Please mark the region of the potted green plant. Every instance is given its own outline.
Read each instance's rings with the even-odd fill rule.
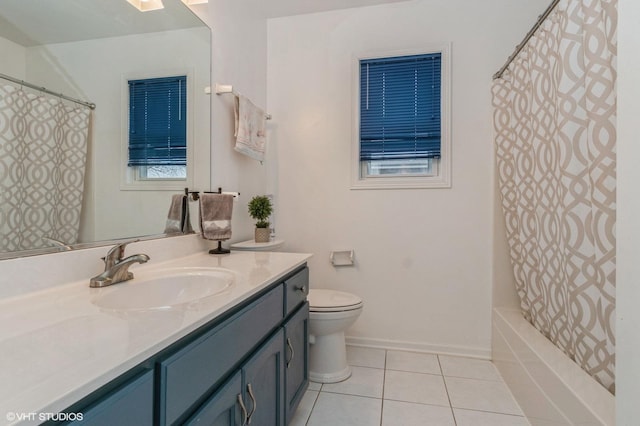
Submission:
[[[266,196],[254,196],[250,201],[248,205],[248,210],[251,217],[256,220],[255,237],[255,242],[268,242],[270,238],[270,232],[268,219],[272,212],[273,208],[270,198]]]

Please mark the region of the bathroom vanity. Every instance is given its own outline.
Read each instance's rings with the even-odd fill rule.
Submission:
[[[160,425],[180,424],[253,425],[287,425],[308,385],[308,272],[305,254],[244,252],[223,256],[212,256],[200,253],[156,265],[134,267],[135,280],[102,289],[89,289],[87,283],[74,283],[2,301],[2,320],[31,320],[29,325],[20,324],[13,339],[4,330],[0,346],[19,350],[10,356],[0,372],[4,380],[0,383],[1,415],[13,423],[38,424],[50,414],[65,413],[69,421],[81,417],[85,424]],[[203,296],[193,294],[191,300],[169,305],[157,294],[137,303],[134,285],[152,287],[154,278],[202,270],[221,271],[232,276],[232,284],[220,287],[217,293]],[[45,346],[40,353],[28,353],[38,343]],[[51,324],[43,329],[33,325],[46,319]],[[55,336],[63,340],[63,344],[51,343]],[[179,298],[192,290],[185,286]]]

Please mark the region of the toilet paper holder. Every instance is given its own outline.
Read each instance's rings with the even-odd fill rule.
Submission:
[[[350,266],[354,265],[354,250],[342,250],[338,251],[330,251],[330,259],[331,263],[335,266]]]

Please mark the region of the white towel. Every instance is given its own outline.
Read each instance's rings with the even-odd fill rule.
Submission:
[[[235,150],[261,162],[263,161],[266,147],[265,120],[265,112],[242,95],[237,95],[235,103],[235,135],[236,139]]]

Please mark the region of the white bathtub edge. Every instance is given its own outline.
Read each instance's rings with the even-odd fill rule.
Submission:
[[[533,424],[543,423],[556,424],[604,425],[615,426],[615,397],[566,356],[524,319],[518,310],[506,308],[495,308],[493,314],[493,330],[492,349],[495,363],[526,415]],[[531,393],[534,389],[522,389],[524,380],[532,380],[541,395]],[[512,359],[511,364],[503,362],[495,357]],[[501,346],[499,339],[503,339],[506,344]],[[553,414],[554,408],[559,411]],[[505,355],[505,351],[512,352]]]

